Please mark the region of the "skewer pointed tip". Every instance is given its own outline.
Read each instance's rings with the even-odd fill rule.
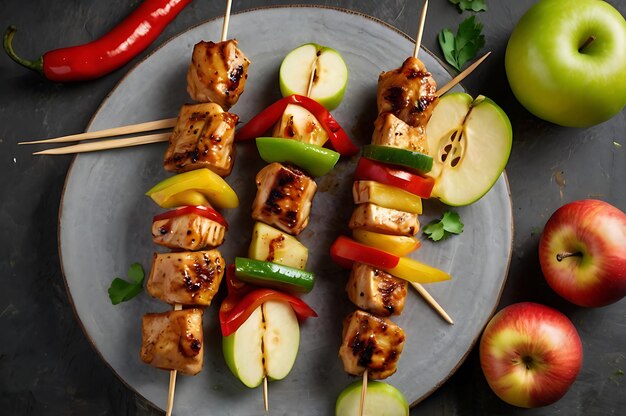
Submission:
[[[269,415],[269,408],[268,389],[268,381],[267,377],[264,377],[263,382],[263,391],[264,407],[264,411],[265,415]]]

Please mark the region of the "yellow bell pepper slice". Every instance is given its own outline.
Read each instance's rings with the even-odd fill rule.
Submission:
[[[410,282],[421,283],[432,283],[450,280],[451,276],[447,273],[443,271],[428,265],[422,263],[407,257],[400,257],[398,264],[392,268],[382,269],[396,277],[401,278]]]
[[[198,197],[192,193],[183,194],[181,198],[181,193],[191,191],[195,191],[203,195],[209,203],[219,208],[236,208],[239,204],[239,200],[235,192],[223,178],[208,169],[204,168],[178,174],[162,181],[145,193],[152,198],[159,205],[165,208],[175,206],[174,203],[179,203],[186,196]]]
[[[422,201],[420,197],[404,190],[396,187],[369,180],[354,181],[353,188],[353,198],[355,204],[361,204],[369,202],[383,207],[418,214],[422,214]]]
[[[401,257],[406,255],[419,248],[421,244],[417,238],[406,236],[400,236],[390,235],[372,232],[364,229],[355,229],[353,232],[353,238],[357,241],[363,244],[383,250]]]
[[[174,208],[184,206],[211,206],[211,205],[203,194],[195,190],[186,190],[188,191],[183,191],[176,194],[167,199],[164,203],[159,205],[163,208]]]

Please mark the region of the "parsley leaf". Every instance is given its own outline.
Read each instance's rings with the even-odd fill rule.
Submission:
[[[460,23],[458,27],[456,37],[449,28],[443,29],[438,36],[439,43],[445,58],[448,63],[460,71],[464,64],[475,57],[477,53],[485,44],[485,39],[482,33],[483,25],[475,20],[475,16],[471,16]]]
[[[463,232],[464,225],[461,221],[459,214],[452,211],[445,212],[440,220],[433,220],[424,227],[423,231],[431,240],[436,241],[447,238],[452,234],[459,234]]]
[[[113,305],[116,305],[120,303],[131,299],[140,293],[143,289],[144,271],[142,266],[138,263],[133,263],[127,272],[128,276],[132,282],[116,277],[112,282],[108,290],[109,297]]]
[[[487,10],[486,0],[448,0],[453,4],[457,5],[460,14],[464,11],[469,11],[478,12]]]

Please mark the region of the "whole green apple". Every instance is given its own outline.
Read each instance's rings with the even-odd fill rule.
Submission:
[[[626,103],[626,20],[614,7],[602,0],[540,0],[524,14],[513,31],[507,46],[505,60],[506,73],[513,92],[520,103],[534,115],[559,125],[575,127],[587,127],[607,120],[622,110]]]

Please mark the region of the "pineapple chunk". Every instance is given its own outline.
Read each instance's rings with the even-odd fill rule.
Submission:
[[[249,248],[248,256],[254,260],[268,261],[304,270],[308,259],[308,249],[294,237],[286,233],[261,222],[256,222],[253,231],[252,241]]]

